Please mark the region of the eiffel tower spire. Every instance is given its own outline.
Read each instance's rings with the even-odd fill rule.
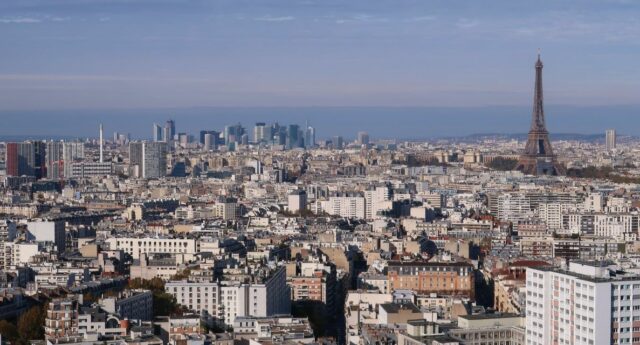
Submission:
[[[535,64],[535,81],[533,103],[532,118],[531,125],[525,149],[518,162],[516,169],[522,171],[526,174],[535,175],[559,175],[564,174],[564,167],[559,164],[553,150],[548,136],[548,132],[546,128],[543,101],[542,72],[543,65],[538,50],[538,58]]]
[[[533,104],[532,119],[531,130],[546,131],[543,103],[542,73],[543,65],[540,56],[540,51],[538,51],[538,57],[537,61],[535,65],[536,74],[535,79],[535,84]]]

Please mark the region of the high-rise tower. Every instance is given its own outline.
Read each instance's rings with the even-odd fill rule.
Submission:
[[[606,131],[606,149],[607,151],[611,151],[615,149],[616,147],[616,130],[614,129],[609,129],[607,130]]]
[[[543,65],[539,53],[535,67],[536,71],[533,103],[532,120],[527,142],[524,151],[518,161],[516,169],[531,175],[560,175],[564,174],[564,167],[559,164],[556,156],[553,152],[546,127],[543,105],[542,72]]]

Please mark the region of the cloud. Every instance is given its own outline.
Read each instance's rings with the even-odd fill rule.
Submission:
[[[0,18],[0,23],[7,24],[26,24],[39,23],[43,20],[37,18],[29,17],[2,17],[4,18]]]
[[[206,84],[219,83],[219,81],[214,79],[206,78],[178,77],[158,77],[136,76],[109,75],[71,74],[0,74],[0,82],[51,82],[138,82],[167,83],[185,83]]]
[[[253,19],[257,21],[274,22],[280,22],[291,21],[295,20],[295,17],[291,16],[272,16],[269,15],[265,16],[255,18]]]
[[[633,15],[611,14],[607,16],[603,15],[596,18],[592,17],[587,17],[569,12],[549,13],[545,18],[529,18],[513,23],[503,31],[511,33],[514,37],[532,37],[555,41],[582,39],[610,42],[623,42],[630,43],[634,42],[640,33],[640,21]]]
[[[0,23],[5,24],[30,24],[48,22],[65,22],[71,20],[71,18],[67,17],[54,16],[50,15],[45,15],[43,16],[28,17],[26,16],[4,17],[0,18]]]
[[[465,29],[473,28],[479,25],[479,23],[477,20],[473,20],[465,18],[460,18],[456,23],[456,25],[458,28]]]
[[[367,14],[359,14],[346,18],[341,18],[336,20],[336,23],[341,24],[347,23],[368,22],[388,22],[389,20],[388,18],[380,17]]]
[[[52,16],[48,16],[47,19],[54,22],[63,22],[68,21],[71,19],[68,17],[62,17]]]
[[[430,15],[425,15],[427,16],[421,16],[409,18],[405,21],[410,22],[416,22],[431,21],[436,19],[438,17]]]

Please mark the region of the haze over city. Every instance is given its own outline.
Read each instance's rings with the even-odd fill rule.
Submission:
[[[253,121],[258,115],[276,121],[295,116],[321,126],[330,118],[339,118],[335,126],[351,133],[361,128],[351,128],[352,121],[366,124],[367,130],[388,137],[426,137],[483,132],[519,133],[529,120],[532,80],[530,73],[537,49],[541,47],[546,66],[545,87],[550,126],[559,132],[599,133],[603,117],[631,129],[640,129],[637,119],[640,69],[637,65],[640,6],[632,1],[584,1],[578,6],[572,1],[513,2],[509,1],[468,2],[426,1],[185,1],[165,0],[153,1],[9,0],[0,2],[0,46],[4,47],[0,68],[0,117],[15,119],[15,126],[0,128],[0,135],[90,135],[88,124],[121,116],[150,118],[185,117],[185,122],[207,121],[211,126],[223,126],[235,114]],[[65,124],[64,128],[51,127],[46,119],[63,114],[86,120]],[[134,124],[128,131],[141,138],[149,132]],[[204,111],[202,107],[235,107],[242,109]],[[375,109],[325,109],[321,107],[366,107]],[[400,127],[389,126],[397,115],[401,120]],[[422,126],[401,125],[418,120]],[[466,121],[450,121],[461,115]],[[288,107],[282,110],[260,107]],[[412,107],[404,110],[386,107]]]

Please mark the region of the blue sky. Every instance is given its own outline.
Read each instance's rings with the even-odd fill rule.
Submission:
[[[263,1],[91,0],[1,0],[0,9],[0,111],[20,111],[74,109],[194,107],[211,106],[437,106],[528,106],[531,102],[536,48],[542,48],[546,104],[574,105],[618,105],[639,104],[640,85],[640,3],[632,1],[520,1],[336,0]]]

